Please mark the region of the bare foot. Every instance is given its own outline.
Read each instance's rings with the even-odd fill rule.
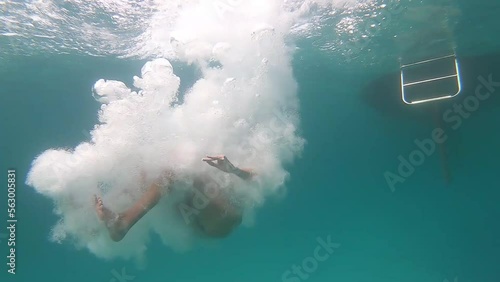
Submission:
[[[104,222],[109,232],[111,239],[115,241],[119,241],[125,236],[126,232],[123,227],[122,221],[120,215],[113,212],[104,206],[102,199],[94,194],[95,204],[95,208],[97,215],[100,220]]]

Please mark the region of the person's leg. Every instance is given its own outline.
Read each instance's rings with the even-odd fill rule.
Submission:
[[[100,219],[105,222],[112,240],[119,241],[123,239],[123,238],[133,225],[158,203],[162,195],[161,190],[160,183],[154,182],[138,201],[130,208],[124,212],[118,214],[114,213],[105,207],[104,206],[100,197],[95,196],[95,204],[97,213]]]

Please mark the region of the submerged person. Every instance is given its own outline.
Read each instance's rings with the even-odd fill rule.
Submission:
[[[193,188],[205,195],[213,194],[213,191],[208,191],[209,187],[217,189],[217,195],[209,199],[208,203],[204,205],[201,209],[196,209],[193,219],[189,221],[191,226],[200,234],[208,237],[219,238],[225,237],[231,233],[242,221],[242,210],[229,200],[229,195],[220,189],[208,175],[194,177]],[[113,241],[121,241],[127,233],[132,227],[136,223],[156,205],[165,193],[162,192],[165,184],[160,181],[154,181],[138,201],[132,207],[121,213],[115,213],[105,207],[101,198],[95,195],[95,204],[97,215],[106,225],[110,236]],[[254,176],[254,172],[250,169],[243,169],[235,167],[225,156],[208,156],[202,160],[206,163],[224,172],[233,174],[244,180],[249,180]],[[196,194],[192,193],[181,204],[187,205],[189,208],[194,209],[193,204]],[[169,192],[173,182],[175,182],[175,175],[168,171],[166,173],[168,181],[167,186],[167,193]]]

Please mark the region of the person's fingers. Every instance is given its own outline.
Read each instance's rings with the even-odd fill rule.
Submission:
[[[213,161],[209,160],[205,161],[206,163],[212,166],[216,167],[217,166]]]
[[[94,201],[95,205],[100,205],[101,200],[102,202],[101,198],[94,194]]]
[[[215,156],[207,156],[207,158],[209,158],[213,160],[223,160],[225,159],[225,155],[219,155]]]

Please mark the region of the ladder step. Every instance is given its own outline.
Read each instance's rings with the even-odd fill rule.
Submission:
[[[442,77],[436,78],[420,81],[404,84],[405,87],[408,86],[430,82],[445,79],[455,77],[457,77],[456,73],[455,75],[451,75]]]
[[[426,60],[414,63],[404,65],[400,66],[403,68],[412,66],[422,64],[431,62],[448,58],[455,57],[455,55],[449,55],[445,56],[437,58]]]

